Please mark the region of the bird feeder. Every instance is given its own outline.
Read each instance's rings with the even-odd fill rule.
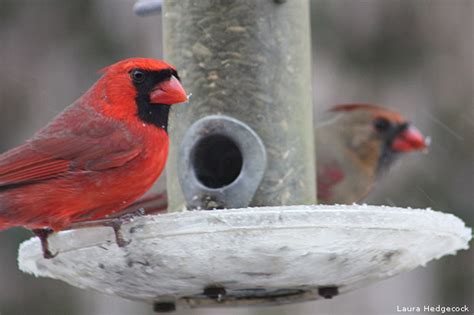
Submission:
[[[194,95],[188,105],[173,107],[170,115],[169,132],[171,144],[167,170],[167,188],[170,213],[136,218],[122,227],[123,235],[132,243],[120,249],[115,243],[112,228],[96,227],[61,232],[50,237],[51,248],[60,253],[55,259],[44,260],[38,239],[31,239],[20,245],[19,266],[24,272],[61,280],[75,286],[152,304],[157,312],[171,311],[175,308],[248,305],[271,305],[329,298],[425,264],[430,260],[468,248],[471,232],[460,219],[448,214],[427,210],[366,206],[315,206],[315,162],[310,84],[309,0],[291,1],[252,1],[169,0],[164,2],[163,17],[165,59],[178,68],[184,87]],[[142,16],[158,8],[157,1],[142,1],[134,7]]]

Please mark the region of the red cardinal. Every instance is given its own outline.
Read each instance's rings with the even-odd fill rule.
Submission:
[[[375,181],[392,163],[399,156],[404,153],[426,149],[427,145],[424,138],[420,132],[408,123],[402,115],[379,106],[364,104],[337,105],[331,109],[316,128],[318,202],[326,204],[350,204],[361,201],[370,191]],[[167,208],[166,191],[158,191],[142,198],[125,211],[130,211],[142,208],[148,213],[164,212]]]
[[[166,162],[168,151],[167,121],[170,105],[187,101],[186,93],[180,83],[176,69],[165,62],[151,59],[134,58],[121,61],[104,69],[102,77],[82,96],[24,144],[0,155],[0,229],[21,226],[31,229],[42,240],[44,258],[55,257],[48,249],[47,235],[68,228],[75,222],[99,219],[124,209],[147,191],[161,174]]]
[[[324,204],[350,204],[361,201],[370,191],[376,180],[392,163],[401,154],[413,151],[426,149],[427,145],[423,136],[416,128],[410,125],[402,115],[379,106],[364,104],[349,104],[335,106],[330,110],[322,123],[316,127],[317,177],[318,201]]]

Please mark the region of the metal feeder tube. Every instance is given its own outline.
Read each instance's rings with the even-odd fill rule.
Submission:
[[[164,47],[165,59],[177,67],[184,85],[193,95],[189,105],[173,108],[171,112],[169,132],[171,140],[170,152],[167,167],[167,187],[170,211],[181,210],[188,205],[179,178],[180,152],[184,137],[189,127],[201,118],[211,115],[224,115],[238,120],[253,130],[263,142],[267,156],[267,166],[260,185],[249,204],[243,204],[238,207],[307,204],[315,204],[315,177],[310,72],[310,43],[309,4],[307,0],[285,2],[279,1],[237,1],[184,0],[180,1],[165,1],[163,7]],[[194,203],[188,208],[209,208],[207,203],[198,204]]]

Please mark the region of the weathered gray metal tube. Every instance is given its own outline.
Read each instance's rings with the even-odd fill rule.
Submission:
[[[193,94],[189,105],[173,107],[170,117],[169,130],[171,141],[170,152],[167,168],[167,184],[169,207],[172,211],[184,208],[187,203],[178,177],[178,160],[183,138],[190,126],[199,119],[211,115],[224,115],[241,121],[258,135],[265,147],[267,160],[264,176],[249,205],[256,206],[314,204],[316,192],[310,74],[311,70],[310,49],[309,0],[287,1],[257,0],[165,0],[163,8],[164,45],[165,59],[177,67],[185,89]]]

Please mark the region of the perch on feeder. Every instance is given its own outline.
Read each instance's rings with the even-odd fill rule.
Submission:
[[[62,280],[76,286],[155,304],[155,311],[172,311],[176,304],[185,307],[282,304],[330,297],[420,266],[431,260],[467,247],[472,234],[462,221],[451,215],[433,211],[367,206],[315,206],[315,179],[310,74],[309,1],[251,1],[168,0],[163,5],[165,57],[179,69],[183,84],[194,96],[186,110],[172,109],[169,129],[171,141],[167,188],[171,213],[137,218],[123,227],[125,237],[133,242],[121,249],[114,244],[112,230],[101,227],[62,232],[50,238],[51,246],[62,253],[53,260],[43,260],[37,239],[26,241],[20,248],[19,264],[22,271]],[[219,211],[179,211],[185,209],[238,208]]]

